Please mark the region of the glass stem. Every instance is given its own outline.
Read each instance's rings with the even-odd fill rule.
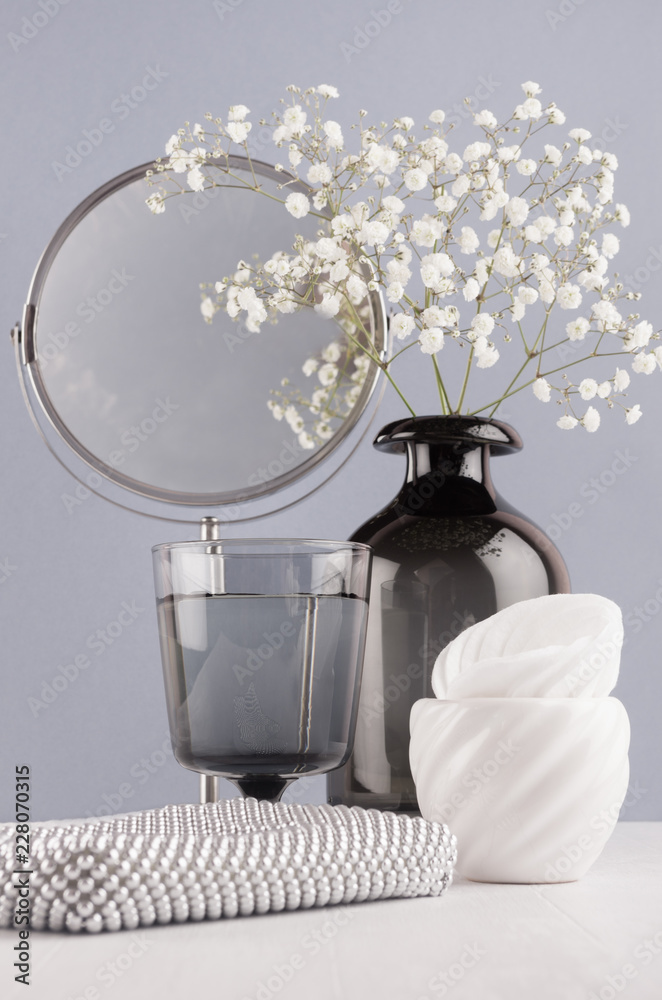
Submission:
[[[250,776],[229,779],[241,792],[244,797],[252,797],[262,801],[275,802],[280,800],[286,788],[291,784],[294,779],[282,778],[276,775],[265,775],[261,776]]]
[[[317,596],[307,598],[303,659],[303,669],[299,731],[299,743],[298,752],[302,754],[307,753],[310,747],[310,729],[312,718],[312,694],[314,675],[317,624],[318,600]]]

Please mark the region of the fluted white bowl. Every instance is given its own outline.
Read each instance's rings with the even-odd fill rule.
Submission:
[[[476,698],[453,701],[423,699],[414,704],[411,715],[410,762],[423,818],[447,823],[458,839],[457,871],[473,880],[489,882],[540,883],[573,881],[584,875],[603,849],[615,825],[627,788],[629,774],[628,755],[630,728],[625,708],[616,698]]]

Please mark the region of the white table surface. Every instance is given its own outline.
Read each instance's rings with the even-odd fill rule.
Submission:
[[[31,934],[32,967],[30,991],[13,981],[12,950],[18,939],[15,931],[0,931],[0,997],[34,1000],[190,1000],[209,997],[221,1000],[373,1000],[433,1000],[447,995],[454,1000],[561,1000],[662,1000],[662,823],[620,823],[594,868],[578,883],[544,886],[474,884],[458,877],[446,895],[438,899],[393,900],[212,922],[159,927],[92,936],[36,933]]]

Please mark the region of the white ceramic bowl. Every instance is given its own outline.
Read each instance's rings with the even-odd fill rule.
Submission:
[[[628,784],[629,719],[621,702],[613,698],[479,698],[456,701],[425,699],[414,703],[411,714],[410,762],[423,817],[448,824],[458,841],[458,871],[472,880],[490,882],[539,883],[574,881],[582,876],[600,854],[616,823]]]

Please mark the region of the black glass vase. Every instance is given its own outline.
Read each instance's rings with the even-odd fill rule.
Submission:
[[[464,629],[514,603],[539,596],[569,592],[569,577],[560,553],[543,531],[500,497],[491,481],[490,456],[514,453],[522,448],[521,438],[511,427],[497,420],[459,416],[414,417],[388,424],[373,442],[379,450],[407,455],[407,474],[401,490],[391,503],[359,528],[351,539],[371,545],[374,551],[368,630],[354,751],[347,764],[328,776],[329,802],[371,808],[417,812],[418,806],[409,764],[409,716],[413,702],[432,695],[431,672],[438,653]]]

